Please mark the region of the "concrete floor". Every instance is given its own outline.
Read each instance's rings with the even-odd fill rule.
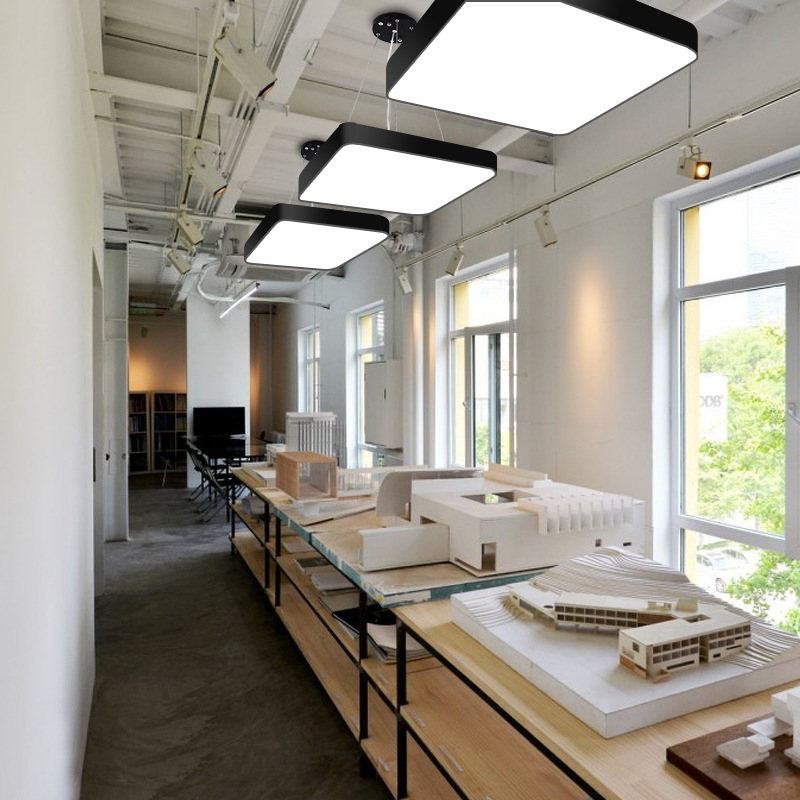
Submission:
[[[231,556],[223,513],[210,525],[200,525],[186,489],[158,487],[130,491],[130,542],[106,544],[106,592],[96,603],[97,675],[83,776],[82,800],[347,800],[388,800],[391,796],[379,779],[359,777],[359,746],[270,608],[241,559]]]

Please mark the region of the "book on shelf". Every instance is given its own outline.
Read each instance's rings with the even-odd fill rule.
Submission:
[[[306,574],[318,571],[318,570],[330,567],[330,563],[324,556],[318,555],[310,555],[296,558],[296,563],[299,569]]]
[[[350,608],[359,603],[358,590],[353,589],[350,591],[346,591],[330,594],[320,594],[319,599],[320,603],[332,613],[345,609]]]
[[[359,608],[357,604],[356,605],[334,612],[332,616],[357,637],[359,633]],[[395,622],[395,616],[391,610],[382,608],[379,604],[371,603],[367,607],[367,622],[371,624],[388,625],[394,626]]]
[[[298,537],[293,536],[288,538],[282,538],[281,543],[281,549],[287,553],[292,554],[301,553],[314,552],[314,548],[307,542],[298,536]]]
[[[311,580],[314,586],[323,594],[327,594],[339,592],[344,592],[353,590],[353,583],[329,564],[327,568],[322,568],[312,573]]]

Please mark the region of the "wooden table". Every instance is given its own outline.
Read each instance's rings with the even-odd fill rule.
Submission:
[[[686,798],[711,800],[715,796],[666,761],[666,747],[771,713],[771,694],[795,684],[776,688],[606,740],[563,708],[454,624],[451,620],[449,600],[397,608],[395,612],[399,622],[430,648],[448,668],[527,738],[539,744],[594,794],[609,800],[678,800]],[[410,680],[404,714],[412,725],[415,706],[414,681]]]

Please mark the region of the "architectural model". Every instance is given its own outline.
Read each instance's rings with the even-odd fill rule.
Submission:
[[[524,614],[559,627],[568,626],[577,629],[618,630],[619,664],[635,674],[656,681],[667,680],[673,672],[698,666],[701,661],[710,662],[727,657],[749,646],[751,639],[751,624],[747,617],[711,603],[698,603],[696,598],[686,597],[671,601],[661,601],[566,592],[556,596],[549,592],[544,592],[529,584],[509,585],[509,601]]]
[[[764,737],[774,745],[773,740],[782,735],[792,735],[793,739],[792,747],[784,750],[784,755],[789,758],[795,767],[800,768],[800,683],[796,687],[772,695],[773,716],[748,725],[748,730],[754,735],[746,738]],[[736,740],[717,746],[718,753],[743,769],[751,765],[747,763],[740,763],[728,754],[733,748]]]
[[[725,604],[692,583],[681,572],[621,549],[600,548],[538,574],[534,579],[452,595],[450,604],[453,622],[558,703],[603,736],[611,737],[792,681],[800,674],[800,638]],[[744,745],[745,758],[754,756],[751,743]],[[769,735],[762,730],[750,730],[754,734]]]
[[[614,546],[637,553],[644,552],[644,503],[631,498],[551,481],[546,474],[492,464],[482,477],[411,481],[407,519],[396,515],[382,517],[383,527],[360,531],[363,541],[361,565],[365,571],[394,567],[450,561],[476,575],[516,572],[554,565],[597,548]],[[379,492],[378,510],[383,506]]]

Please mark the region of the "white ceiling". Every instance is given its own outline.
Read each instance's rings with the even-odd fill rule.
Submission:
[[[372,34],[372,21],[382,13],[400,11],[418,20],[429,4],[428,0],[404,0],[398,4],[363,0],[254,0],[239,3],[238,35],[256,46],[279,79],[265,102],[257,107],[222,66],[213,81],[208,80],[216,59],[206,58],[221,30],[224,0],[84,0],[89,76],[100,140],[105,200],[105,235],[108,246],[127,246],[132,312],[159,313],[176,308],[195,285],[201,264],[207,264],[222,251],[231,252],[230,238],[241,241],[272,204],[296,200],[297,177],[306,163],[299,154],[303,141],[327,139],[339,123],[349,120],[383,128],[386,124],[385,65],[390,47]],[[550,137],[439,112],[438,121],[430,110],[394,104],[398,130],[438,138],[440,123],[446,140],[496,150],[500,168],[538,175],[547,174],[551,156]],[[781,4],[781,0],[650,0],[649,4],[692,20],[701,34],[701,48],[746,26],[753,18]],[[165,261],[166,250],[175,240],[176,211],[185,206],[206,233],[193,271],[184,277]],[[227,192],[214,201],[196,180],[187,180],[187,159],[197,136],[220,148],[220,167],[230,182]],[[295,272],[286,280],[262,281],[259,295],[291,295],[302,283]],[[211,277],[208,285],[225,294],[229,287]]]

